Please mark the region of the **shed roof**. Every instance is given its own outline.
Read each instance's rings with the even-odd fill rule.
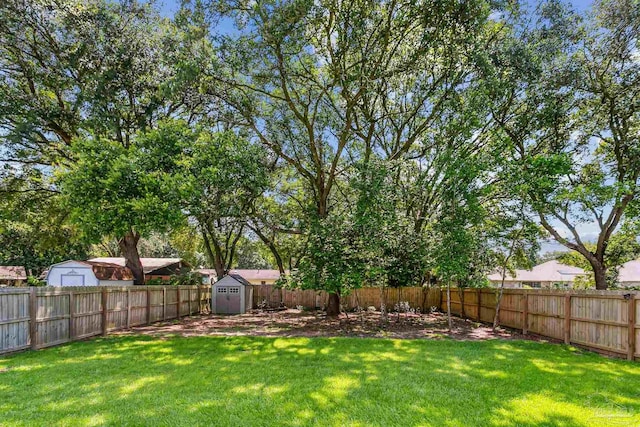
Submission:
[[[233,278],[237,281],[245,285],[246,286],[251,286],[251,285],[245,278],[238,274],[229,273],[228,276],[229,276]]]
[[[147,274],[161,268],[167,267],[176,264],[181,263],[187,265],[189,264],[179,258],[140,258],[144,273]],[[125,267],[126,263],[125,257],[98,257],[88,260],[88,262],[100,262],[114,264]]]
[[[631,282],[640,282],[640,260],[632,260],[622,265],[619,271],[618,280],[620,283]]]
[[[228,274],[224,276],[219,280],[213,284],[215,286],[219,284],[220,284],[224,285],[223,280],[227,278],[231,279],[245,286],[251,286],[251,283],[250,283],[245,279],[243,277],[236,274]]]
[[[584,275],[586,273],[583,269],[561,263],[556,260],[552,260],[538,265],[529,270],[517,269],[514,276],[507,274],[506,279],[508,281],[535,282],[573,282],[576,276]],[[491,281],[500,281],[502,278],[500,273],[493,273],[487,277]]]
[[[0,280],[27,280],[26,269],[22,266],[0,266]]]

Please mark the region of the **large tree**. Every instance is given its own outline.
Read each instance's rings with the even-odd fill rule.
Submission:
[[[218,277],[222,277],[233,267],[237,245],[246,235],[248,220],[254,200],[267,189],[267,156],[263,147],[252,143],[233,131],[217,131],[207,126],[205,122],[190,125],[187,121],[169,119],[160,122],[158,127],[141,135],[139,143],[145,157],[143,161],[147,170],[156,174],[157,178],[167,182],[170,189],[167,197],[200,232],[205,252]]]
[[[154,231],[166,231],[183,218],[172,187],[173,181],[167,178],[162,171],[151,166],[148,158],[150,154],[143,144],[145,140],[143,136],[137,136],[126,148],[119,142],[99,138],[75,139],[71,151],[75,161],[60,172],[58,183],[71,211],[71,218],[89,239],[97,243],[106,236],[117,238],[121,255],[126,259],[126,265],[133,273],[136,284],[144,284],[144,275],[139,258],[138,243],[142,236],[148,236]]]
[[[190,101],[184,74],[177,78],[174,65],[178,58],[177,48],[184,45],[180,32],[156,12],[150,4],[136,1],[78,0],[7,0],[0,3],[0,76],[0,160],[11,169],[10,180],[31,180],[28,186],[32,191],[57,192],[57,188],[51,178],[54,168],[74,168],[80,152],[71,149],[75,139],[101,139],[121,145],[123,150],[127,150],[136,134],[154,126],[159,118],[183,111]],[[128,265],[136,271],[141,269],[136,244],[140,237],[133,228],[119,227],[124,234],[118,236]],[[36,170],[41,179],[34,184],[30,170]]]
[[[294,0],[270,2],[257,1],[246,7],[245,2],[225,2],[220,8],[224,14],[232,17],[240,28],[236,35],[219,36],[220,65],[211,76],[210,92],[226,103],[237,115],[241,124],[250,129],[255,137],[298,172],[306,186],[309,233],[313,224],[334,224],[341,221],[330,217],[337,204],[345,202],[336,196],[338,184],[357,162],[366,161],[374,154],[389,160],[403,159],[433,143],[431,136],[432,127],[446,107],[446,102],[469,83],[476,63],[496,32],[489,23],[490,5],[484,1],[458,2],[423,1],[413,2],[351,2]],[[318,278],[315,288],[330,290],[330,314],[337,314],[340,290],[326,280],[326,275],[314,274],[309,276]]]
[[[640,3],[632,0],[597,1],[592,12],[585,19],[556,0],[543,3],[537,21],[517,29],[515,38],[496,59],[500,64],[502,87],[494,93],[501,102],[495,108],[493,115],[501,131],[497,136],[505,145],[511,166],[504,169],[504,179],[512,180],[514,191],[527,200],[542,225],[557,241],[584,257],[593,270],[597,289],[607,289],[607,270],[612,266],[608,254],[609,242],[616,231],[625,221],[625,216],[640,194],[640,136],[640,62],[638,58],[640,27]],[[580,229],[585,224],[592,224],[599,230],[592,248]]]

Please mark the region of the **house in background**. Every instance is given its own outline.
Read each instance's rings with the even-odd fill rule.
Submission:
[[[516,269],[514,277],[507,273],[504,284],[505,288],[520,288],[524,287],[539,288],[571,288],[576,277],[585,275],[586,273],[583,269],[563,264],[555,260],[552,260],[536,266],[529,270]],[[499,273],[493,273],[487,277],[492,286],[500,286],[503,276]]]
[[[230,270],[228,274],[233,276],[235,275],[240,276],[253,285],[273,285],[280,278],[280,274],[279,270],[260,269],[256,270],[240,269],[233,269],[235,270]]]
[[[228,272],[229,275],[239,276],[248,282],[253,285],[273,285],[280,278],[280,274],[279,270],[261,269],[254,270],[248,269],[233,269]],[[198,269],[197,271],[202,275],[204,284],[211,284],[216,283],[217,278],[215,269]]]
[[[27,275],[24,266],[0,266],[0,287],[9,286],[26,286]]]
[[[154,279],[158,279],[166,281],[170,279],[171,276],[180,275],[189,272],[191,269],[191,265],[185,261],[179,258],[140,258],[146,281]],[[87,260],[90,262],[100,262],[118,265],[124,267],[126,263],[125,259],[121,257],[100,257]]]
[[[618,281],[622,287],[640,287],[640,260],[632,260],[622,265],[619,270],[618,277]]]
[[[48,271],[45,279],[48,286],[126,286],[133,285],[134,281],[132,272],[126,267],[115,264],[102,262],[68,260],[51,266]]]

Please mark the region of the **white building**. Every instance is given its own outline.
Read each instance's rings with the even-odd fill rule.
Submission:
[[[634,260],[623,264],[619,269],[618,280],[621,286],[626,287],[636,287],[640,286],[640,260]]]
[[[68,260],[51,266],[48,271],[45,279],[48,286],[124,286],[133,285],[134,281],[132,272],[128,268],[114,264],[101,262]]]
[[[587,274],[584,270],[580,268],[563,264],[555,260],[552,260],[536,266],[529,270],[516,269],[514,275],[507,273],[504,284],[505,288],[520,288],[524,287],[539,288],[572,288],[575,278]],[[491,285],[496,286],[500,286],[502,279],[501,273],[494,273],[488,276]]]

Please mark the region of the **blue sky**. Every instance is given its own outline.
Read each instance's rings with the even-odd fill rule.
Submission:
[[[163,15],[167,16],[171,16],[178,9],[179,5],[179,0],[156,0],[159,7]],[[570,2],[579,10],[586,10],[593,4],[593,0],[575,0]],[[526,1],[530,4],[533,5],[537,3],[537,1]]]

